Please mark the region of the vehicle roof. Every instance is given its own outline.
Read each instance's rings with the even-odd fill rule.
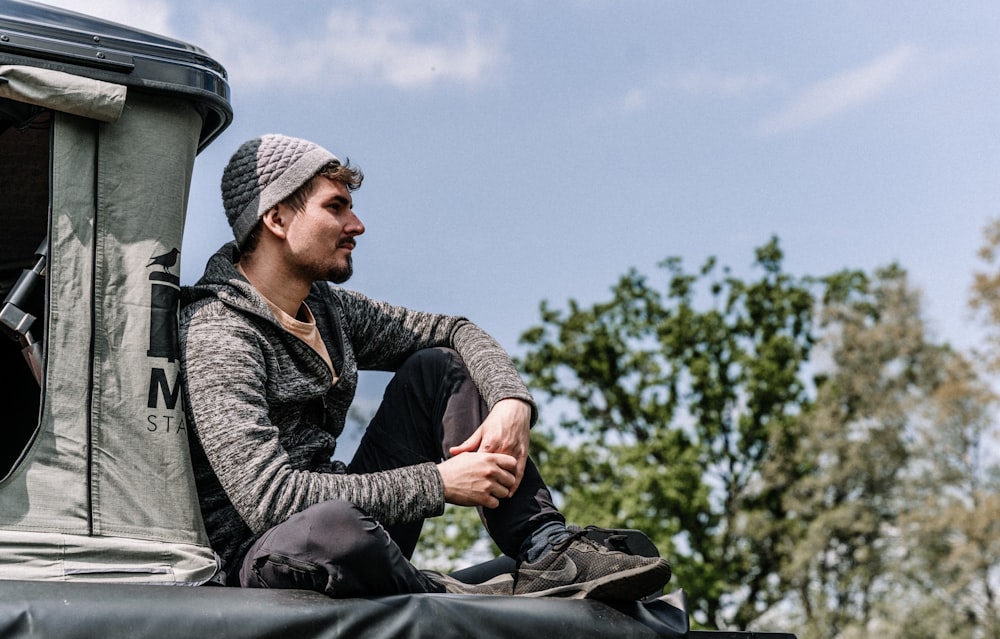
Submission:
[[[0,64],[19,64],[53,69],[149,91],[189,97],[202,107],[203,123],[199,144],[200,151],[219,135],[232,121],[228,76],[223,66],[200,48],[185,42],[72,11],[27,0],[4,0],[0,5]]]

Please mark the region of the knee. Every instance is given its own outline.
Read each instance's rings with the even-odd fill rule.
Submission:
[[[351,502],[345,500],[335,499],[316,503],[294,517],[300,516],[308,521],[308,528],[328,531],[350,529],[357,527],[360,521],[366,516],[364,512]]]
[[[392,555],[391,549],[394,543],[383,526],[371,516],[351,502],[340,500],[331,500],[314,505],[305,511],[310,514],[308,542],[311,546],[321,548],[324,555],[341,565],[359,564],[359,567],[374,567],[373,564],[380,566]]]
[[[319,531],[319,536],[328,542],[323,548],[325,569],[329,578],[324,590],[329,596],[344,597],[390,594],[400,591],[395,582],[398,564],[401,560],[400,552],[386,530],[373,518],[350,502],[336,500],[312,506],[318,510],[313,524]]]
[[[433,395],[436,389],[444,388],[449,391],[458,386],[469,374],[464,362],[456,350],[445,347],[434,347],[419,350],[408,357],[397,370],[393,380],[412,390],[421,389],[421,393]]]
[[[429,373],[439,375],[444,371],[459,367],[464,367],[464,363],[460,355],[453,349],[446,347],[431,347],[417,351],[406,359],[397,372],[408,375]]]
[[[310,547],[318,549],[326,557],[337,560],[347,560],[360,554],[369,556],[382,546],[384,531],[377,521],[351,502],[340,500],[329,500],[313,505],[302,513],[306,519],[305,525],[308,532],[304,542]]]
[[[252,550],[241,574],[241,581],[245,586],[309,589],[340,597],[378,592],[380,584],[372,583],[369,571],[382,575],[391,562],[391,541],[386,532],[373,518],[352,503],[341,500],[331,500],[316,504],[296,514],[267,533]]]

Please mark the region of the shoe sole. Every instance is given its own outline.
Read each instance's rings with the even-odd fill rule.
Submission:
[[[565,585],[527,593],[514,593],[518,596],[541,597],[557,597],[571,599],[597,599],[613,601],[638,601],[662,589],[670,580],[672,574],[671,567],[664,559],[656,563],[622,571],[586,582]]]

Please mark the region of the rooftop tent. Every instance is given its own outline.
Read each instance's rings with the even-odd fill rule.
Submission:
[[[232,121],[225,70],[196,47],[86,16],[18,0],[0,1],[0,197],[5,222],[0,232],[0,325],[8,338],[0,338],[0,366],[7,381],[0,392],[0,575],[1,579],[198,584],[212,577],[218,560],[209,548],[197,506],[180,395],[176,320],[179,286],[179,256],[194,156]]]

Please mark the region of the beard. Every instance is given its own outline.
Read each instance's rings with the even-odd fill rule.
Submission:
[[[344,263],[336,265],[330,268],[325,279],[336,284],[341,284],[349,280],[353,273],[353,261],[352,256],[349,255]]]

